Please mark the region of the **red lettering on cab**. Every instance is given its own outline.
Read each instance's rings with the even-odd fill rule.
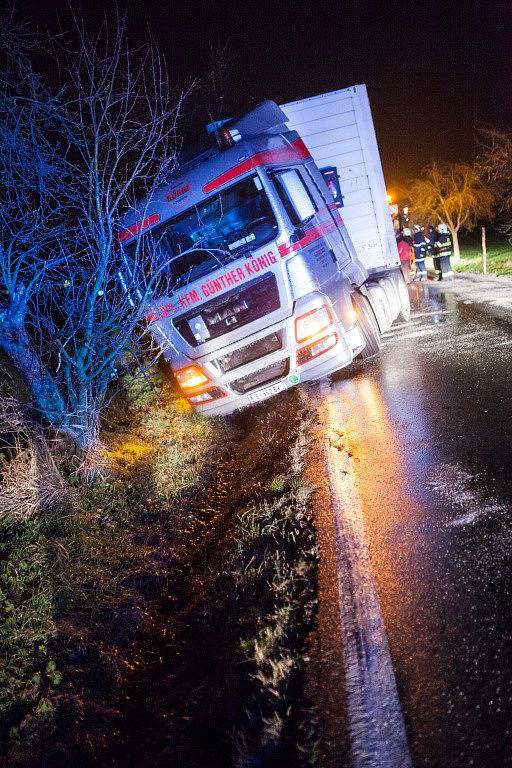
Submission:
[[[192,185],[188,184],[184,184],[171,190],[166,196],[167,202],[176,202],[183,196],[190,191]]]

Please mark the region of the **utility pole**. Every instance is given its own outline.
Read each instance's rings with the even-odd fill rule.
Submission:
[[[482,227],[482,256],[483,274],[486,275],[487,273],[487,261],[486,238],[486,231],[485,227]]]

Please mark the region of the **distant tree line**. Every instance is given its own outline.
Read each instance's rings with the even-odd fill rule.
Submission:
[[[419,178],[411,182],[407,191],[407,198],[412,216],[423,223],[436,225],[442,222],[447,224],[453,240],[455,262],[460,259],[459,233],[461,229],[471,231],[480,222],[499,217],[499,227],[507,236],[512,237],[512,133],[490,130],[483,132],[483,145],[480,157],[473,163],[451,163],[434,161],[424,168]]]

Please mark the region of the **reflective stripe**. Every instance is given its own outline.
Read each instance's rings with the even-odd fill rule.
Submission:
[[[337,229],[336,225],[332,220],[321,222],[321,223],[307,232],[304,237],[292,244],[285,243],[277,247],[281,258],[292,252],[296,251],[314,242],[328,233]]]
[[[159,213],[157,213],[147,217],[143,220],[132,225],[118,233],[118,241],[122,243],[131,238],[136,236],[143,230],[159,222],[161,217]]]
[[[202,190],[206,194],[229,182],[251,170],[262,165],[277,163],[294,163],[304,160],[310,159],[310,153],[302,139],[296,139],[289,146],[266,150],[260,152],[244,160],[203,185]]]

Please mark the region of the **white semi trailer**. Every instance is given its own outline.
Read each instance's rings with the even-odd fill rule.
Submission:
[[[128,258],[135,249],[149,249],[169,264],[166,295],[157,297],[148,310],[148,323],[187,398],[198,411],[208,415],[224,415],[271,396],[300,382],[319,379],[350,364],[357,355],[374,355],[380,347],[380,337],[398,316],[409,318],[409,301],[396,247],[376,139],[365,85],[360,85],[280,106],[266,101],[238,120],[222,125],[217,132],[218,147],[190,161],[172,181],[130,213],[119,236]]]
[[[329,188],[335,199],[358,257],[373,280],[399,268],[400,264],[377,141],[366,86],[357,85],[351,87],[285,104],[281,106],[288,118],[287,125],[299,133],[324,177]],[[369,283],[372,304],[382,332],[390,327],[386,300],[379,295],[382,284]],[[405,286],[400,285],[403,303],[402,311],[408,320],[409,314]]]

